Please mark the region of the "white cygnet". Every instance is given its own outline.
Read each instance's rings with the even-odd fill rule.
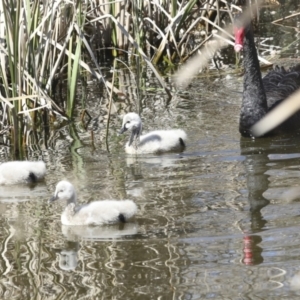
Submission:
[[[33,183],[39,181],[45,177],[46,171],[46,164],[42,161],[12,161],[8,162],[0,164],[0,184],[5,185],[25,183]]]
[[[185,149],[187,136],[185,132],[180,129],[160,130],[152,131],[144,135],[141,135],[142,129],[142,122],[140,116],[137,114],[132,112],[125,115],[123,119],[123,123],[120,132],[121,134],[128,130],[132,132],[131,133],[130,140],[126,143],[125,150],[128,154],[148,154],[153,153],[157,154],[167,152],[180,152]]]
[[[81,206],[76,206],[77,196],[74,187],[70,182],[66,181],[60,181],[57,185],[54,195],[49,201],[51,202],[57,200],[67,200],[67,205],[61,216],[61,223],[64,225],[99,225],[110,224],[120,222],[125,222],[133,216],[137,212],[137,207],[135,203],[131,200],[105,200],[92,202]]]

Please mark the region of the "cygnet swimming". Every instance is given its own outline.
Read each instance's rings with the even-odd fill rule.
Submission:
[[[120,134],[124,133],[127,130],[131,132],[130,140],[126,143],[125,150],[128,154],[148,154],[153,153],[157,154],[167,152],[180,152],[185,149],[187,136],[185,132],[180,129],[160,130],[152,131],[144,135],[141,135],[142,129],[142,122],[140,116],[137,114],[132,112],[127,114],[123,117],[123,122]]]
[[[0,164],[0,184],[5,185],[25,183],[33,183],[39,181],[45,177],[46,171],[46,164],[42,161],[12,161],[8,162]]]
[[[76,206],[77,196],[74,187],[70,182],[66,181],[60,181],[57,185],[54,195],[49,201],[51,202],[57,200],[66,200],[67,204],[66,207],[61,216],[61,223],[64,225],[99,225],[110,224],[120,222],[125,222],[133,216],[137,212],[137,207],[135,203],[131,200],[109,200],[97,201],[93,202],[80,206]]]

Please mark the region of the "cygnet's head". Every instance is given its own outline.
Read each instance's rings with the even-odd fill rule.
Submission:
[[[138,114],[132,112],[127,114],[123,117],[122,129],[121,127],[120,134],[121,134],[128,130],[131,131],[136,131],[137,129],[140,131],[141,131],[142,125],[141,119]]]
[[[128,130],[132,132],[132,136],[130,140],[129,145],[130,146],[134,139],[139,137],[140,134],[142,130],[142,123],[141,119],[138,114],[132,112],[127,114],[123,117],[122,129],[121,127],[120,134],[121,134]]]
[[[60,181],[56,186],[55,192],[53,196],[49,201],[50,202],[52,202],[56,200],[65,200],[69,203],[72,203],[76,201],[76,195],[74,187],[70,182],[66,181]]]

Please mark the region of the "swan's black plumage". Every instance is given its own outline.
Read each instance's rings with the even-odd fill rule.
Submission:
[[[236,42],[235,47],[236,51],[243,49],[244,70],[245,72],[244,77],[243,96],[240,117],[239,130],[242,135],[247,137],[252,136],[251,131],[251,127],[265,115],[269,111],[285,99],[300,87],[300,64],[297,65],[287,70],[282,67],[276,67],[263,78],[262,78],[257,54],[255,46],[252,24],[245,25],[238,22],[237,21],[235,30]],[[300,128],[300,112],[297,112],[291,117],[272,132],[285,131],[289,131]]]

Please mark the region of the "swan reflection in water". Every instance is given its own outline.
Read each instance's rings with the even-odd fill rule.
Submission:
[[[77,242],[67,242],[67,244],[66,248],[61,251],[58,255],[59,255],[59,266],[61,270],[67,271],[74,270],[77,266],[78,262],[78,258],[77,253],[79,249],[79,243]]]
[[[293,219],[298,215],[295,209],[300,193],[300,188],[297,186],[293,186],[293,181],[297,182],[299,174],[298,169],[298,164],[300,136],[291,134],[282,136],[272,137],[253,140],[246,138],[241,138],[240,144],[241,150],[241,154],[245,159],[243,163],[245,170],[245,177],[248,193],[248,200],[250,207],[249,215],[250,219],[250,225],[247,218],[240,223],[244,234],[243,241],[243,263],[250,265],[259,264],[263,262],[264,251],[261,246],[265,236],[267,235],[268,229],[282,225],[283,220],[287,224],[285,218],[289,215],[291,220],[288,224],[294,224]],[[281,236],[277,236],[278,244]]]
[[[0,185],[0,202],[3,203],[17,203],[29,201],[32,199],[39,199],[44,197],[44,195],[48,193],[47,187],[45,183],[34,183],[30,184],[21,184],[15,185],[14,184],[13,189],[11,185]]]
[[[120,224],[108,226],[70,226],[62,225],[61,229],[63,234],[67,240],[65,248],[58,253],[59,257],[59,267],[63,270],[68,271],[73,270],[77,267],[78,261],[78,252],[80,249],[80,245],[79,241],[106,241],[118,239],[124,239],[137,234],[138,232],[138,225],[133,223],[120,223]]]
[[[119,223],[119,224],[103,226],[72,226],[62,225],[61,229],[63,234],[69,242],[70,241],[87,240],[92,241],[107,240],[123,238],[134,235],[138,233],[138,225],[134,223]]]

